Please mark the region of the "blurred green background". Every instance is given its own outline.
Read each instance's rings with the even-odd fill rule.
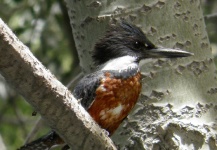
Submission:
[[[76,51],[69,20],[66,7],[63,0],[10,0],[1,0],[0,5],[0,17],[13,31],[20,40],[29,47],[32,52],[64,85],[67,85],[79,71],[79,62]],[[7,149],[12,150],[19,148],[24,142],[28,134],[35,125],[37,120],[40,118],[39,115],[32,116],[33,108],[18,94],[5,83],[4,79],[0,75],[0,134]],[[206,25],[213,51],[213,54],[216,61],[217,49],[217,0],[202,0],[202,5],[204,12]],[[42,135],[50,130],[45,125],[41,125],[36,136]]]

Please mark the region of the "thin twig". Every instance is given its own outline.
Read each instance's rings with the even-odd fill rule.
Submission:
[[[83,78],[83,73],[81,72],[75,76],[66,86],[67,88],[68,86],[68,88],[73,86],[77,80],[78,81],[82,76]]]
[[[31,131],[28,135],[25,141],[25,144],[29,143],[38,131],[42,125],[43,123],[43,121],[41,117],[39,118],[38,119],[35,124]]]
[[[216,18],[217,17],[217,13],[212,13],[214,14],[205,15],[204,17],[206,20]]]

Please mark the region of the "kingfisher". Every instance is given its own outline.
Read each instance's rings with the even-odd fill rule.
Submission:
[[[141,82],[141,75],[139,67],[139,63],[142,59],[155,58],[168,58],[187,57],[193,55],[193,53],[177,49],[158,47],[151,42],[139,27],[125,21],[121,21],[111,25],[104,36],[96,42],[92,55],[93,60],[97,67],[96,71],[83,77],[77,84],[74,89],[73,94],[76,99],[80,100],[81,104],[100,127],[106,130],[109,134],[110,137],[119,126],[123,120],[127,117],[129,113],[135,105],[139,97],[142,85]],[[61,138],[55,131],[51,131],[50,133],[42,137],[37,140],[23,146],[19,150],[47,150],[56,145],[64,144],[64,142]]]

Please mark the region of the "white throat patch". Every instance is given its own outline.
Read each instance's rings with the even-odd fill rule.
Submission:
[[[136,61],[136,57],[128,56],[124,56],[122,57],[116,58],[109,61],[101,66],[100,67],[101,70],[117,70],[122,71],[120,70],[134,69],[138,68],[138,63]]]

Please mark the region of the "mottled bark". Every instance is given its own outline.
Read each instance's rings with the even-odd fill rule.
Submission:
[[[93,68],[91,56],[90,54],[96,40],[103,35],[106,28],[110,21],[123,18],[141,27],[151,41],[157,45],[172,48],[179,48],[196,53],[193,57],[178,59],[162,59],[141,63],[141,69],[143,73],[143,89],[140,100],[135,108],[113,137],[114,142],[122,148],[133,149],[216,149],[216,115],[217,111],[216,98],[217,89],[216,85],[215,66],[212,58],[210,45],[205,28],[203,16],[199,0],[179,1],[181,0],[159,0],[141,1],[143,0],[133,1],[118,0],[110,1],[97,1],[87,0],[83,1],[71,0],[66,0],[67,7],[69,12],[70,19],[80,59],[80,63],[85,72],[89,72]]]

